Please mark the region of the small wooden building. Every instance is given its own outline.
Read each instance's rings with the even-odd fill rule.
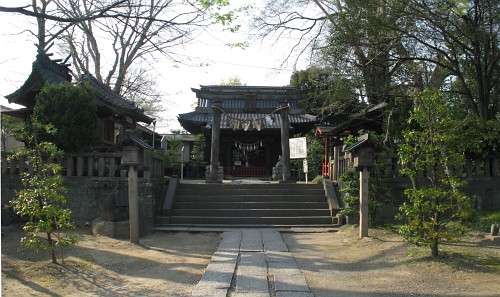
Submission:
[[[134,104],[112,91],[110,87],[99,81],[88,72],[84,72],[79,83],[88,82],[95,92],[95,97],[97,108],[97,115],[99,119],[99,133],[101,137],[101,142],[93,149],[105,151],[113,150],[115,145],[120,141],[119,137],[125,137],[126,131],[131,131],[137,129],[139,121],[148,125],[154,122],[154,118],[147,116],[144,111]],[[32,71],[26,81],[19,89],[12,93],[5,96],[10,103],[15,103],[24,106],[24,108],[2,112],[3,113],[25,119],[31,114],[36,103],[36,96],[45,84],[55,84],[65,82],[71,82],[72,78],[70,74],[69,65],[59,60],[53,60],[50,58],[51,54],[47,54],[44,50],[39,49],[36,59],[32,65]],[[161,136],[157,135],[159,145],[161,140]]]
[[[382,124],[384,109],[387,105],[386,103],[381,103],[379,104],[369,106],[360,112],[351,116],[350,119],[342,123],[336,124],[319,124],[316,126],[315,133],[316,137],[324,137],[324,158],[322,166],[322,175],[327,176],[336,181],[338,177],[339,159],[340,149],[344,138],[350,135],[357,136],[360,130],[373,131],[381,134],[383,123]],[[329,118],[324,121],[328,122]]]
[[[223,86],[211,85],[191,90],[196,93],[198,103],[194,111],[178,115],[178,120],[184,129],[193,134],[204,133],[208,143],[206,157],[209,161],[210,151],[214,144],[212,132],[214,123],[219,122],[220,141],[218,145],[218,162],[224,171],[224,175],[236,177],[249,176],[270,176],[273,168],[283,154],[282,149],[282,128],[284,123],[290,136],[310,131],[316,122],[316,117],[305,113],[305,109],[300,108],[299,101],[303,96],[295,87],[243,86]],[[220,114],[220,120],[213,116]],[[283,114],[286,114],[285,123],[283,119]]]

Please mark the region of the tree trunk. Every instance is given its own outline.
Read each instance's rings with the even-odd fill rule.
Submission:
[[[49,244],[51,248],[51,252],[52,262],[53,264],[57,264],[58,263],[57,260],[55,253],[55,249],[54,242],[51,237],[51,233],[49,232],[47,232],[47,239]]]
[[[438,239],[436,238],[434,238],[430,246],[431,250],[431,253],[432,257],[437,257],[439,255],[438,244]]]

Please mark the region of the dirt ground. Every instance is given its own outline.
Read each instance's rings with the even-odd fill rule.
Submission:
[[[53,265],[48,255],[31,253],[21,254],[17,252],[22,232],[17,228],[2,228],[1,254],[2,296],[27,296],[189,296],[199,280],[219,242],[220,236],[216,233],[160,233],[148,235],[140,239],[141,245],[134,245],[125,240],[119,240],[101,236],[92,236],[90,228],[78,228],[78,245],[69,247],[64,265]]]
[[[442,246],[443,256],[437,260],[428,259],[428,249],[416,248],[404,242],[393,233],[382,230],[370,230],[370,237],[362,240],[357,239],[357,230],[348,225],[336,233],[283,233],[284,239],[315,296],[362,296],[500,296],[500,242],[490,240],[483,234],[471,234],[462,243]],[[156,233],[141,238],[141,245],[134,245],[126,241],[91,235],[90,228],[78,228],[79,244],[68,249],[65,265],[51,265],[49,255],[31,253],[19,254],[17,250],[22,233],[18,227],[2,228],[1,253],[2,296],[189,296],[201,276],[220,240],[220,235],[216,233]]]
[[[471,234],[458,243],[451,245],[441,245],[442,256],[436,260],[429,258],[430,248],[418,248],[405,242],[392,232],[370,229],[370,238],[358,239],[359,229],[344,225],[338,233],[307,234],[283,234],[284,240],[304,275],[315,297],[355,297],[374,296],[378,297],[415,296],[500,296],[500,241],[494,241],[479,233]]]

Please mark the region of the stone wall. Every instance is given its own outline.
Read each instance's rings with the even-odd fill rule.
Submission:
[[[123,219],[128,219],[128,193],[127,189],[128,185],[127,178],[117,177],[64,177],[64,185],[67,189],[66,197],[67,199],[67,207],[73,211],[72,217],[77,224],[84,224],[102,216],[107,204],[110,205],[110,199],[113,200],[112,204],[116,212],[126,215]],[[153,179],[139,178],[138,193],[139,191],[139,209],[140,231],[141,236],[149,233],[154,224],[154,218],[160,209],[165,186],[163,179]],[[7,175],[2,175],[1,196],[2,206],[6,205],[15,195],[15,191],[21,189],[21,182],[18,175]],[[1,222],[5,223],[4,218]]]
[[[461,190],[470,197],[475,197],[475,208],[478,210],[500,210],[500,176],[493,176],[491,177],[485,177],[469,179],[467,185]],[[404,190],[412,187],[410,179],[402,177],[396,178],[389,178],[381,180],[381,184],[386,186],[388,190],[388,194],[395,198],[396,200],[401,202],[405,199]],[[380,223],[391,223],[396,222],[394,218],[398,210],[398,206],[392,206],[388,205],[380,208],[377,212],[376,221]],[[340,192],[341,201],[344,193]]]

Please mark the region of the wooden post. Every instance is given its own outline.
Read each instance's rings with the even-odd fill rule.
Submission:
[[[129,203],[129,213],[130,235],[130,242],[135,244],[139,243],[139,222],[138,199],[138,184],[137,169],[135,165],[130,165],[128,171],[128,181]]]
[[[138,197],[138,173],[137,173],[139,162],[139,148],[135,146],[124,146],[122,152],[122,166],[128,166],[128,188],[129,210],[130,239],[130,242],[135,244],[139,243],[139,220]]]
[[[84,166],[83,157],[79,156],[77,158],[77,176],[83,176],[84,168]]]
[[[73,176],[74,174],[74,157],[72,156],[66,156],[67,167],[67,171],[66,175],[69,176]]]
[[[216,99],[213,106],[213,121],[212,126],[211,149],[211,157],[210,170],[209,181],[214,182],[218,181],[219,157],[220,135],[221,110],[220,112],[221,101]]]
[[[108,159],[109,165],[109,172],[108,176],[113,177],[115,176],[116,167],[115,164],[115,157],[111,157]]]
[[[2,155],[1,158],[1,173],[3,174],[7,173],[8,165],[7,161],[8,163],[7,157],[6,155]]]
[[[334,158],[333,167],[332,180],[334,181],[338,181],[339,175],[339,166],[340,152],[340,148],[339,146],[335,146],[334,149]]]
[[[105,168],[105,157],[101,156],[99,157],[98,158],[98,175],[99,177],[103,177],[104,176]]]
[[[359,235],[361,239],[368,236],[368,199],[369,191],[368,186],[369,174],[367,166],[363,168],[360,172],[360,208],[359,206],[360,212],[360,221],[359,225],[360,227],[360,231]]]
[[[87,166],[88,170],[87,172],[87,176],[93,176],[94,172],[93,173],[94,169],[94,157],[92,156],[88,156],[87,161]]]
[[[282,157],[282,161],[283,181],[287,182],[291,180],[291,171],[290,158],[289,135],[289,127],[288,108],[285,108],[288,106],[288,102],[280,102],[280,107],[283,109],[280,111],[281,121],[281,135]]]
[[[25,172],[26,168],[26,160],[24,156],[20,156],[19,159],[19,173],[21,174]]]

